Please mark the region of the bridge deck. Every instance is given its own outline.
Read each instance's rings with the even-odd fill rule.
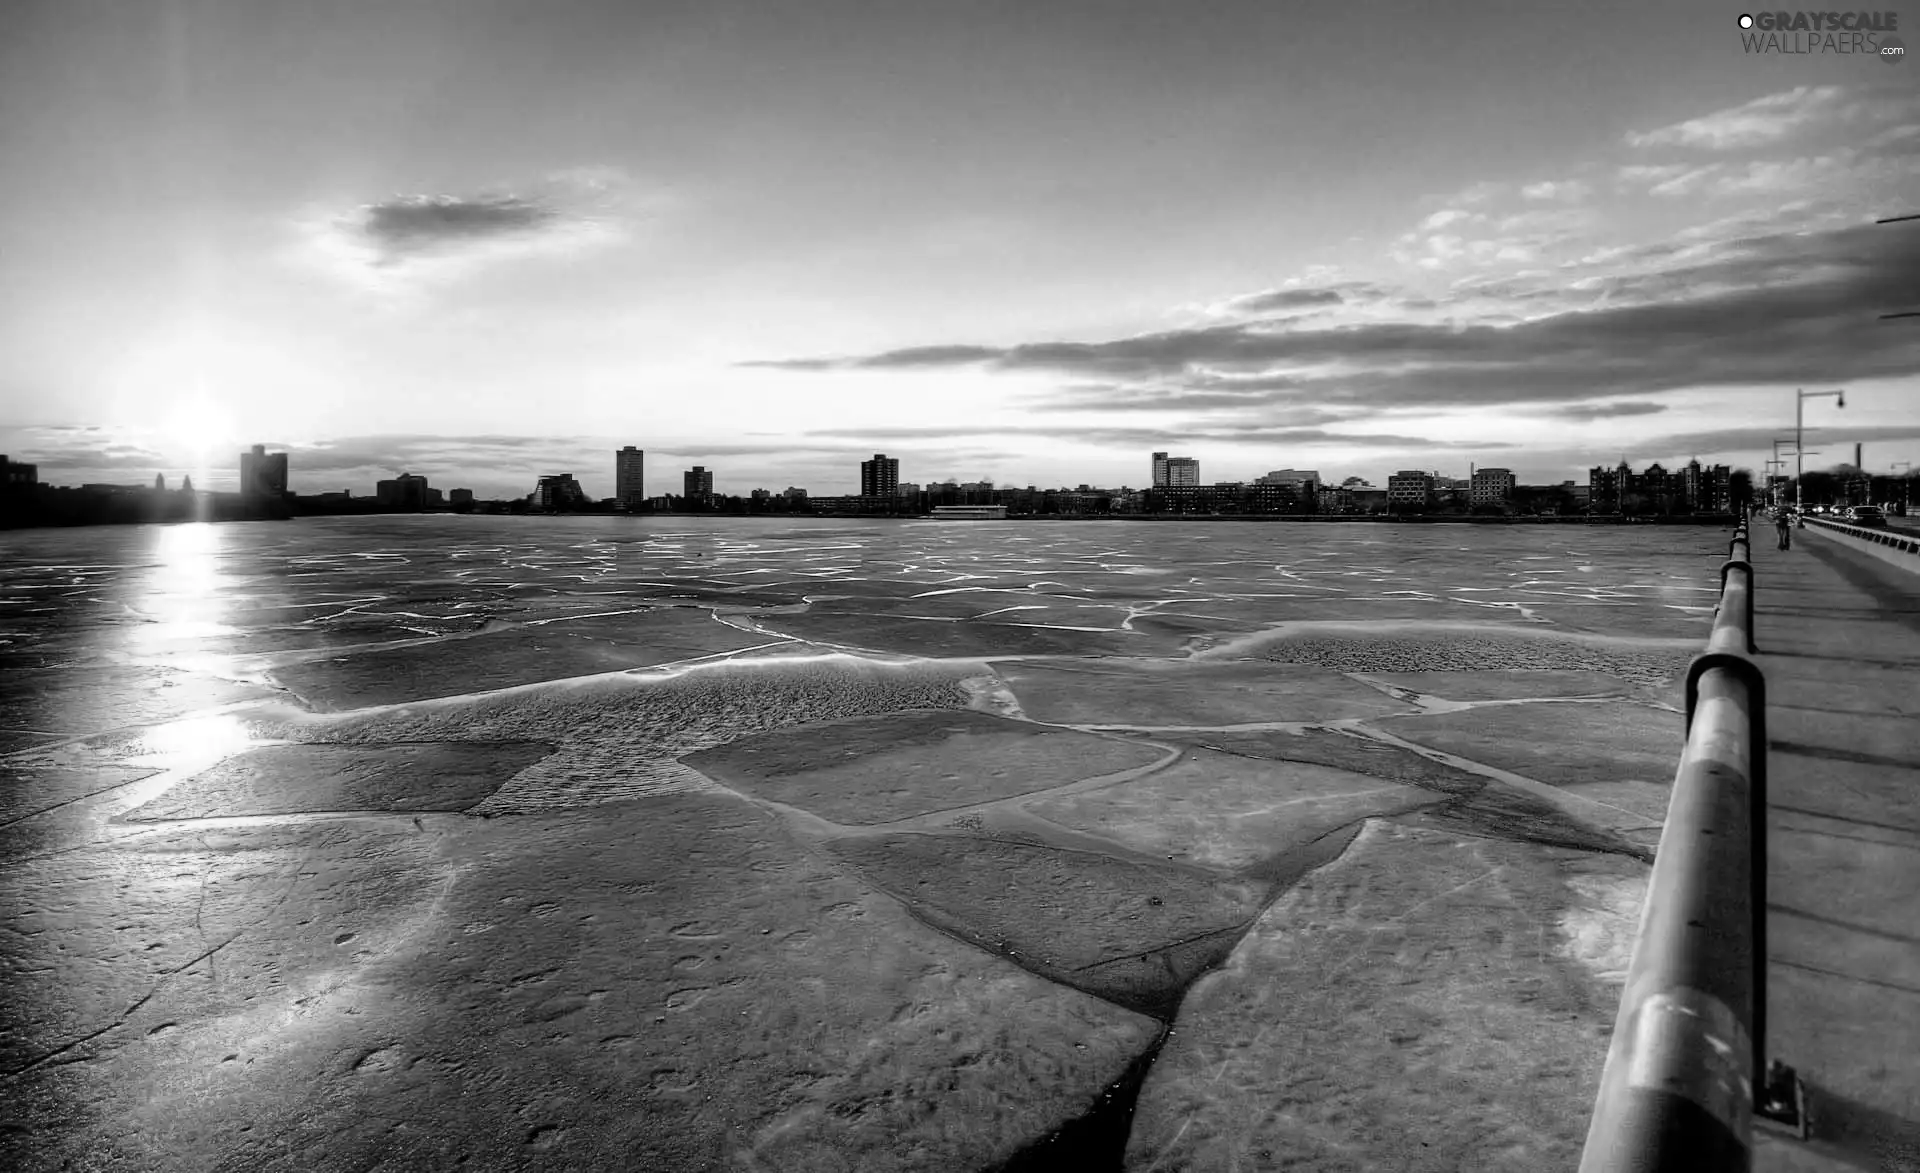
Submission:
[[[1757,1127],[1756,1170],[1920,1170],[1920,577],[1843,545],[1812,527],[1796,531],[1792,551],[1777,552],[1771,526],[1754,529],[1755,635],[1768,685],[1769,763],[1769,1054],[1797,1067],[1807,1088],[1814,1141],[1778,1140]]]

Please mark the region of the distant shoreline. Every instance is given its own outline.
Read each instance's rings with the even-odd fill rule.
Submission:
[[[1581,515],[1533,516],[1407,515],[1135,514],[1101,515],[1033,514],[994,518],[942,518],[926,515],[827,513],[657,513],[643,514],[593,513],[522,514],[434,510],[417,512],[360,512],[333,514],[287,514],[274,512],[206,517],[178,516],[133,516],[72,519],[66,518],[30,519],[0,517],[0,530],[63,529],[109,525],[212,523],[267,520],[296,521],[306,517],[519,517],[531,519],[630,518],[741,520],[771,519],[792,520],[927,522],[961,525],[995,522],[1248,523],[1367,524],[1569,525],[1580,526],[1662,525],[1731,527],[1738,519],[1734,513],[1661,516]]]

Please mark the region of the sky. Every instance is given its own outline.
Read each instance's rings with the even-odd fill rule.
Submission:
[[[1393,470],[1511,467],[1524,483],[1580,479],[1593,463],[1719,461],[1758,470],[1793,429],[1796,389],[1848,391],[1807,405],[1809,468],[1850,459],[1858,441],[1871,471],[1920,460],[1920,320],[1878,317],[1920,307],[1920,224],[1873,224],[1920,208],[1920,63],[1857,52],[1747,53],[1731,3],[1136,3],[1123,0],[539,0],[13,0],[0,14],[0,449],[55,483],[177,481],[231,488],[245,444],[287,449],[294,490],[365,492],[402,470],[487,497],[525,495],[542,473],[573,472],[595,498],[613,494],[613,449],[646,449],[649,493],[677,492],[682,468],[706,464],[718,490],[858,491],[858,461],[878,451],[901,458],[901,480],[1142,486],[1153,450],[1199,458],[1203,481],[1245,480],[1288,466],[1382,483]],[[1887,9],[1914,40],[1920,13]]]

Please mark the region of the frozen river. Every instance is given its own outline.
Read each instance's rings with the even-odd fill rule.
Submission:
[[[424,516],[0,534],[0,1010],[6,1167],[826,1169],[1153,1168],[1542,1168],[1576,1156],[1680,737],[1674,678],[1705,639],[1725,535],[1693,527],[811,521]]]

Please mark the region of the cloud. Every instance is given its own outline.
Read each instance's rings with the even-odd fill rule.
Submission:
[[[379,291],[397,292],[417,287],[423,281],[462,276],[490,264],[536,256],[564,254],[625,239],[625,225],[633,210],[629,180],[615,168],[578,168],[547,176],[522,191],[465,195],[400,194],[348,210],[310,209],[297,224],[304,242],[303,259],[336,277]]]
[[[1478,441],[1442,441],[1403,434],[1331,431],[1320,427],[1250,427],[1235,425],[1181,424],[1145,426],[1011,424],[984,426],[881,426],[811,431],[806,435],[858,438],[870,444],[902,440],[943,441],[959,436],[1022,438],[1125,448],[1137,448],[1169,444],[1330,445],[1383,448],[1436,448],[1470,450],[1509,448],[1516,445]]]
[[[1508,189],[1506,184],[1490,181],[1480,181],[1447,195],[1436,197],[1429,196],[1426,200],[1429,204],[1436,203],[1452,206],[1482,204],[1504,193]]]
[[[1649,453],[1767,452],[1783,430],[1778,423],[1758,426],[1742,426],[1657,436],[1635,443],[1636,450]],[[1844,430],[1845,439],[1869,445],[1920,439],[1920,424],[1910,425],[1850,425]]]
[[[1652,165],[1644,164],[1633,164],[1620,166],[1614,175],[1620,185],[1638,187],[1662,183],[1685,174],[1693,168],[1688,164],[1673,163]]]
[[[1242,296],[1231,300],[1225,307],[1230,313],[1256,314],[1344,304],[1345,299],[1339,290],[1330,288],[1281,288]]]
[[[1495,225],[1498,231],[1505,234],[1540,233],[1569,236],[1590,228],[1596,219],[1590,210],[1582,208],[1552,208],[1526,211],[1504,217]]]
[[[365,240],[375,255],[375,264],[394,264],[411,256],[488,239],[533,234],[559,218],[555,211],[514,195],[466,199],[417,195],[396,197],[383,203],[367,205],[346,226]]]
[[[1647,189],[1647,194],[1665,198],[1675,198],[1690,195],[1699,191],[1720,172],[1721,164],[1715,163],[1700,167],[1685,169],[1670,178],[1655,183]]]
[[[1569,404],[1547,408],[1544,413],[1557,418],[1581,422],[1590,422],[1598,419],[1640,416],[1660,413],[1669,410],[1669,405],[1647,401],[1617,401],[1613,402]]]
[[[1629,132],[1625,141],[1633,147],[1689,147],[1720,151],[1775,144],[1838,113],[1844,91],[1840,86],[1800,86],[1791,90],[1770,94],[1736,106],[1646,132]]]
[[[1245,398],[1247,412],[1360,404],[1393,407],[1564,402],[1692,388],[1907,376],[1920,373],[1920,354],[1905,333],[1886,330],[1876,315],[1911,300],[1911,274],[1920,268],[1920,234],[1892,234],[1869,225],[1822,232],[1784,233],[1740,239],[1647,249],[1643,269],[1570,281],[1559,271],[1456,291],[1440,308],[1511,307],[1511,325],[1400,321],[1345,323],[1227,323],[1105,340],[926,347],[832,360],[787,360],[766,365],[874,369],[929,365],[929,354],[992,370],[1040,372],[1148,389],[1172,384],[1218,394],[1213,382],[1229,377],[1277,379],[1270,392]],[[1084,394],[1055,398],[1085,404]]]
[[[1482,215],[1455,208],[1446,208],[1431,214],[1422,223],[1421,228],[1431,231],[1445,228],[1451,225],[1485,219]]]
[[[1541,181],[1522,187],[1521,194],[1524,199],[1535,201],[1548,201],[1572,203],[1583,201],[1592,194],[1592,187],[1588,183],[1577,180],[1561,181]]]

